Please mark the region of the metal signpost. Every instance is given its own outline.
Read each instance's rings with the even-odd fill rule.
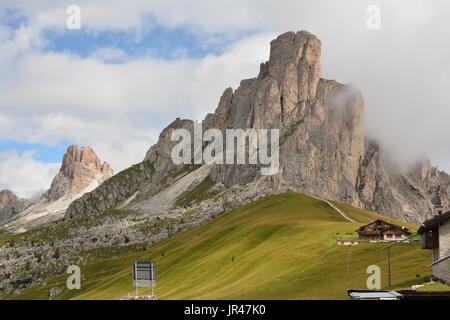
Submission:
[[[154,289],[156,286],[156,264],[153,262],[134,262],[133,267],[133,278],[136,291],[136,296],[138,296],[138,287],[146,287],[151,288],[152,292],[152,297],[154,297]]]
[[[402,240],[398,241],[395,243],[388,246],[382,249],[387,249],[388,251],[388,287],[390,288],[392,284],[391,279],[391,253],[390,249],[393,247],[398,245],[415,237],[419,235],[416,233],[411,236]]]

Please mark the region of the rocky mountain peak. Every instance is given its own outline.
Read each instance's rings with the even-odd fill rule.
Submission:
[[[12,192],[8,190],[2,190],[0,193],[0,223],[4,221],[23,210],[27,205],[27,201],[19,198]]]
[[[297,102],[315,99],[316,95],[317,87],[320,77],[320,66],[321,42],[312,34],[306,31],[300,31],[298,32],[288,32],[281,35],[271,42],[270,47],[270,58],[267,64],[267,74],[277,79],[281,80],[280,85],[280,90],[283,97],[283,108],[285,112],[290,112]]]
[[[87,146],[81,147],[73,145],[68,148],[66,153],[63,158],[62,164],[59,172],[54,178],[50,187],[39,199],[32,201],[21,199],[17,199],[15,195],[8,191],[2,191],[0,194],[0,224],[4,224],[10,232],[22,232],[51,221],[57,220],[63,217],[64,213],[71,203],[85,194],[92,191],[113,175],[113,171],[109,164],[101,161],[92,148]]]
[[[383,147],[366,136],[364,125],[364,102],[361,94],[355,87],[322,78],[320,65],[321,41],[308,31],[285,32],[270,42],[270,59],[261,64],[259,74],[254,78],[242,80],[237,89],[228,88],[223,92],[215,112],[207,115],[203,122],[203,129],[280,129],[279,158],[279,170],[272,176],[261,176],[257,166],[248,164],[215,164],[208,167],[210,181],[229,190],[239,187],[247,191],[245,200],[256,199],[264,195],[289,191],[301,192],[343,202],[405,221],[420,222],[433,214],[437,192],[443,206],[450,209],[450,176],[434,168],[429,161],[422,161],[414,168],[405,168],[401,161],[385,154]],[[144,163],[139,166],[145,171],[148,167],[148,172],[137,174],[134,184],[114,199],[110,195],[120,188],[115,186],[103,186],[73,203],[65,216],[70,217],[85,213],[87,207],[91,213],[98,211],[96,202],[108,203],[102,209],[111,207],[125,200],[130,195],[143,197],[150,192],[161,189],[160,183],[169,172],[176,172],[177,167],[172,163],[170,155],[174,143],[170,138],[174,129],[181,128],[192,130],[193,121],[177,119],[162,131],[158,141],[147,153]],[[229,202],[242,203],[230,190]],[[151,182],[145,175],[153,172]]]
[[[91,186],[99,184],[113,175],[113,170],[107,162],[102,162],[91,147],[87,146],[80,147],[76,145],[69,146],[65,155],[64,155],[60,171],[53,181],[51,187],[44,195],[45,198],[51,200],[55,200],[60,198],[69,192],[74,193],[79,192]]]
[[[60,172],[61,172],[68,177],[72,177],[76,168],[76,163],[80,163],[93,170],[101,172],[108,175],[112,176],[112,169],[107,162],[102,163],[100,159],[91,147],[87,146],[80,147],[76,145],[71,145],[64,156]]]
[[[232,88],[227,88],[220,99],[218,107],[214,114],[208,114],[204,122],[206,128],[212,127],[221,129],[230,128],[280,128],[287,127],[303,119],[309,118],[318,124],[325,120],[325,103],[329,104],[336,111],[342,111],[340,115],[346,113],[348,122],[358,127],[363,118],[363,102],[358,90],[349,86],[345,86],[333,81],[321,79],[320,57],[321,53],[321,42],[317,37],[307,31],[287,32],[279,36],[270,43],[270,57],[268,61],[261,64],[259,75],[255,78],[242,80],[239,87],[233,92]]]
[[[3,190],[1,191],[0,192],[0,208],[2,208],[6,206],[7,205],[9,205],[18,200],[18,198],[14,193],[9,190]]]

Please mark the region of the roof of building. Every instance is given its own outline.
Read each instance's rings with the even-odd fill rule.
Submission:
[[[428,266],[431,267],[435,265],[439,264],[449,259],[450,259],[450,255],[447,256],[437,260]]]
[[[450,219],[450,211],[447,212],[442,214],[439,214],[430,219],[426,220],[420,227],[418,231],[419,234],[421,234],[435,227],[440,225],[440,223],[441,223],[449,219]]]
[[[350,297],[354,299],[361,300],[367,300],[365,299],[374,300],[378,299],[381,300],[396,300],[403,296],[397,292],[393,291],[370,290],[348,290],[347,292]]]
[[[450,291],[424,291],[406,290],[394,291],[372,290],[354,290],[350,289],[352,290],[347,290],[347,294],[354,300],[450,300]]]
[[[392,228],[394,228],[400,230],[406,234],[411,234],[413,233],[409,232],[407,228],[393,224],[383,220],[379,219],[378,219],[371,222],[370,223],[363,226],[354,231],[356,232],[361,231],[366,227],[372,224],[377,222],[381,222],[388,225]],[[385,231],[384,229],[383,231]]]

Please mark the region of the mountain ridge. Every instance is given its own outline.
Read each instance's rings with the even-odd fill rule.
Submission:
[[[231,190],[247,185],[253,196],[248,196],[248,201],[270,194],[290,191],[303,192],[347,203],[364,209],[378,212],[404,221],[419,222],[433,215],[438,189],[441,204],[449,209],[450,176],[434,168],[428,160],[418,162],[414,168],[404,168],[394,160],[382,155],[382,146],[367,137],[364,130],[364,102],[361,94],[354,86],[341,84],[333,80],[327,80],[320,77],[320,64],[321,42],[311,33],[304,31],[283,33],[270,43],[270,60],[261,64],[259,74],[255,78],[242,80],[238,89],[227,88],[222,95],[215,112],[207,115],[203,122],[203,129],[266,129],[276,128],[281,130],[280,149],[280,171],[271,177],[263,177],[258,174],[258,167],[253,165],[212,165],[209,177],[216,184]],[[151,179],[143,181],[132,193],[136,199],[143,198],[159,189],[165,173],[179,169],[171,160],[171,151],[176,143],[170,140],[173,131],[181,128],[193,132],[193,120],[177,119],[162,131],[156,144],[149,149],[144,159],[156,172]],[[68,218],[88,212],[94,212],[93,207],[107,198],[107,193],[100,188],[76,201],[69,208],[64,217]],[[112,208],[126,199],[121,196],[115,200],[109,197],[107,206],[100,205],[102,209]],[[251,184],[264,184],[263,191],[252,190]]]
[[[30,285],[42,285],[44,280],[56,274],[63,274],[70,264],[83,265],[107,257],[112,257],[118,252],[136,252],[145,250],[164,240],[206,223],[226,213],[264,197],[292,192],[314,195],[327,200],[342,202],[403,221],[420,223],[433,213],[435,205],[448,208],[450,179],[448,175],[432,166],[429,160],[420,160],[414,165],[406,168],[384,153],[382,146],[368,138],[364,131],[364,102],[360,93],[355,87],[320,78],[320,41],[309,32],[287,32],[271,42],[270,60],[261,65],[259,74],[255,78],[243,80],[236,90],[229,88],[225,90],[214,113],[207,114],[203,122],[203,129],[217,128],[222,133],[228,129],[280,129],[280,158],[279,171],[273,175],[264,176],[259,173],[261,165],[239,164],[191,164],[175,165],[170,155],[177,142],[170,139],[176,129],[185,129],[193,136],[195,121],[177,118],[162,131],[156,144],[149,148],[143,161],[108,178],[93,189],[63,203],[68,209],[58,211],[51,223],[43,223],[25,233],[13,235],[0,239],[0,284],[9,294]],[[63,177],[58,179],[48,196],[61,194],[59,190],[83,185],[84,177],[72,184]],[[85,161],[101,172],[103,166],[96,161]],[[16,227],[15,232],[26,231]]]

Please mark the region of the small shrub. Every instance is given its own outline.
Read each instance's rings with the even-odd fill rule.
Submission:
[[[56,248],[56,249],[52,257],[55,259],[59,259],[60,257],[60,253],[59,248]]]

